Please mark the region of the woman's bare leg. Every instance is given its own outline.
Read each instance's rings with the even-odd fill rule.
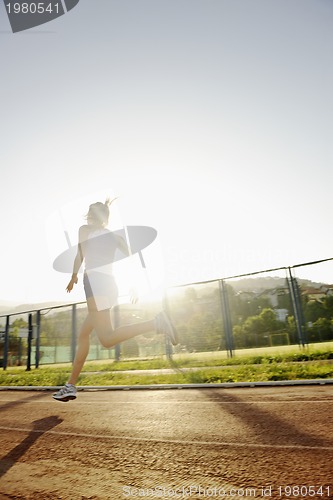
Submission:
[[[150,320],[128,325],[125,325],[114,329],[111,320],[111,311],[107,310],[97,311],[93,299],[87,299],[88,311],[88,315],[81,328],[78,338],[77,350],[73,364],[72,371],[68,383],[75,385],[80,374],[88,354],[90,345],[90,334],[94,329],[101,344],[106,348],[110,348],[120,343],[142,334],[151,332],[156,329],[155,319]]]
[[[106,348],[110,348],[122,342],[142,334],[154,331],[155,329],[155,320],[143,321],[143,322],[122,326],[114,329],[112,325],[110,310],[104,310],[102,311],[90,311],[89,316],[101,344]]]
[[[68,383],[75,385],[79,376],[86,359],[89,352],[90,342],[90,335],[94,327],[91,321],[90,315],[89,313],[81,328],[77,341],[77,349],[75,357],[72,368],[72,371]]]

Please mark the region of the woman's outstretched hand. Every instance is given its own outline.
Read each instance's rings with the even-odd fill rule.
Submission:
[[[74,284],[77,284],[78,282],[78,278],[76,277],[72,277],[66,288],[68,294],[69,293],[73,290]]]
[[[129,292],[130,297],[130,301],[132,304],[136,304],[139,300],[139,296],[137,291],[136,288],[134,288],[132,287]]]

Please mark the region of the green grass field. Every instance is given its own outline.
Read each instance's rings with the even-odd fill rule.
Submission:
[[[86,364],[79,379],[78,385],[90,386],[109,385],[143,385],[166,384],[211,383],[276,381],[291,380],[322,379],[333,378],[333,343],[311,345],[304,349],[294,346],[275,347],[237,351],[236,355],[229,358],[225,352],[175,354],[172,361],[163,358],[116,361],[94,361]],[[71,364],[42,366],[27,372],[24,367],[10,368],[5,371],[0,372],[0,386],[57,386],[62,385],[67,381],[71,368]],[[154,370],[148,374],[146,370]]]

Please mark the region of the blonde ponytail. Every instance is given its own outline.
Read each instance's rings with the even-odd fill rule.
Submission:
[[[104,203],[105,206],[110,207],[112,203],[118,199],[118,197],[116,197],[111,200],[110,196],[109,198],[108,196]]]

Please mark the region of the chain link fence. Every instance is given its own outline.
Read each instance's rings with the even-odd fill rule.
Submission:
[[[293,266],[273,269],[199,283],[192,283],[167,289],[163,304],[168,310],[178,330],[180,342],[175,348],[162,336],[153,331],[129,340],[110,349],[103,348],[93,332],[88,360],[105,360],[167,358],[174,357],[178,360],[195,355],[205,359],[207,355],[231,356],[242,350],[257,349],[297,345],[302,348],[309,344],[333,341],[333,258]],[[5,369],[9,366],[37,367],[42,364],[71,363],[75,354],[77,334],[87,314],[85,302],[0,316],[0,365]],[[113,310],[114,325],[124,325],[153,318],[161,307],[160,301],[133,305],[121,303]]]

